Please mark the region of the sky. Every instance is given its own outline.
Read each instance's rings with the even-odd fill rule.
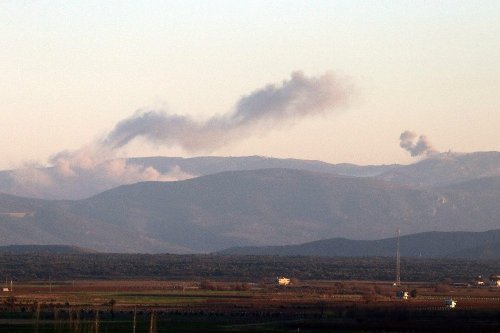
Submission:
[[[26,164],[49,165],[61,152],[76,151],[95,142],[105,142],[132,120],[148,112],[183,119],[182,135],[202,141],[217,140],[217,144],[208,145],[180,140],[168,141],[163,133],[152,138],[139,135],[116,148],[112,156],[244,156],[251,155],[322,160],[333,163],[379,164],[410,163],[418,159],[400,147],[400,134],[408,130],[426,137],[435,150],[463,152],[500,150],[500,1],[492,1],[130,1],[6,1],[0,2],[0,104],[1,120],[0,143],[0,169],[16,168]],[[213,136],[211,125],[235,117],[245,102],[270,90],[279,95],[299,77],[306,85],[325,78],[338,85],[345,101],[322,104],[318,112],[292,114],[282,123],[277,117],[263,125],[259,122],[243,128],[236,126],[227,131],[231,136]],[[254,105],[246,111],[260,112]],[[308,88],[299,93],[312,93]],[[155,130],[171,129],[170,125]],[[219,129],[227,130],[225,122]]]

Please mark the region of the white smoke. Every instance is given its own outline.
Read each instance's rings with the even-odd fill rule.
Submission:
[[[29,166],[10,172],[13,183],[8,189],[1,190],[15,195],[53,199],[81,199],[121,185],[145,181],[174,181],[187,179],[197,176],[184,172],[177,166],[163,173],[153,167],[128,163],[126,159],[117,158],[94,164],[90,167],[85,164],[77,164],[74,160],[59,158],[54,166],[50,168],[34,167]]]
[[[433,146],[430,142],[426,136],[422,135],[419,136],[414,132],[407,130],[405,132],[401,133],[400,138],[400,146],[411,154],[412,157],[423,155],[429,155],[434,154],[438,152]]]
[[[28,167],[13,173],[14,186],[9,193],[49,198],[80,198],[124,184],[145,181],[181,180],[197,176],[188,174],[176,167],[163,174],[153,167],[130,164],[124,159],[117,158],[121,149],[137,138],[142,138],[149,142],[161,145],[176,146],[190,152],[208,152],[250,136],[260,134],[285,125],[292,124],[302,118],[333,111],[346,104],[352,89],[350,84],[340,81],[329,72],[317,77],[307,77],[301,72],[294,72],[289,80],[285,80],[278,85],[270,84],[239,99],[231,112],[214,116],[204,121],[199,121],[187,116],[171,114],[161,110],[140,111],[118,123],[105,137],[75,151],[62,151],[50,158],[51,168],[34,168]]]

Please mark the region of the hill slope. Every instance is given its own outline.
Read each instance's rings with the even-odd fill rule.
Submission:
[[[41,254],[75,254],[96,253],[96,251],[89,249],[79,247],[75,246],[65,245],[10,245],[6,246],[0,246],[0,253],[21,254],[34,254],[32,253]]]
[[[106,161],[89,169],[74,169],[69,176],[66,171],[62,172],[55,167],[41,168],[33,168],[5,171],[0,171],[0,192],[21,196],[60,200],[65,199],[75,200],[89,197],[118,186],[149,180],[181,180],[228,171],[253,170],[271,168],[286,168],[352,176],[375,176],[396,167],[396,165],[364,166],[359,166],[352,164],[341,164],[335,165],[319,161],[291,159],[283,159],[254,156],[247,157],[197,157],[191,158],[169,157],[151,157],[122,159]]]
[[[379,175],[378,178],[393,182],[415,186],[424,187],[433,187],[454,184],[485,177],[500,177],[500,152],[476,152],[467,154],[445,153],[432,156],[417,163],[404,166],[399,166],[386,171]]]
[[[467,154],[447,153],[435,155],[410,165],[388,165],[362,166],[351,164],[331,164],[319,161],[291,159],[281,159],[256,156],[242,157],[198,157],[190,158],[168,157],[152,157],[134,158],[105,161],[90,168],[86,167],[67,170],[55,167],[47,168],[33,168],[5,171],[0,171],[0,192],[16,195],[49,199],[68,199],[75,200],[89,197],[121,185],[153,180],[162,181],[181,180],[228,171],[255,170],[273,168],[282,168],[318,172],[344,176],[365,177],[376,177],[383,180],[415,187],[428,188],[459,183],[479,178],[500,176],[500,152],[478,152]]]
[[[428,232],[409,235],[400,237],[400,252],[403,257],[423,257],[430,258],[449,257],[462,258],[466,257],[475,258],[500,258],[500,229],[483,232]],[[342,238],[329,239],[296,245],[282,246],[252,247],[238,247],[217,252],[221,254],[242,255],[292,255],[353,257],[362,256],[395,256],[397,240],[393,237],[379,240],[353,240]]]
[[[480,179],[461,184],[432,189],[417,189],[377,179],[333,176],[328,174],[286,169],[264,169],[258,170],[226,172],[178,182],[148,182],[122,186],[84,200],[72,201],[50,201],[0,196],[0,244],[71,244],[101,251],[124,252],[208,252],[236,246],[282,245],[302,243],[326,238],[345,237],[356,239],[376,239],[392,235],[398,227],[408,234],[427,231],[483,231],[497,228],[500,214],[500,178]]]

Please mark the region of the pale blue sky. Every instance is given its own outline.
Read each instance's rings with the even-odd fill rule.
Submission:
[[[0,134],[0,168],[16,167],[27,161],[45,163],[50,155],[66,149],[75,150],[109,131],[116,122],[133,114],[137,109],[164,108],[171,112],[204,118],[228,112],[239,98],[269,83],[278,83],[290,77],[292,71],[301,70],[308,75],[320,75],[329,70],[355,83],[357,93],[350,106],[339,113],[309,118],[292,126],[232,144],[215,151],[213,155],[261,155],[325,160],[329,162],[378,163],[408,163],[413,160],[399,147],[398,135],[407,128],[426,135],[438,149],[459,151],[500,150],[500,1],[267,1],[1,1],[0,7],[0,104],[2,127]],[[180,149],[137,142],[120,153],[128,155],[188,155]]]

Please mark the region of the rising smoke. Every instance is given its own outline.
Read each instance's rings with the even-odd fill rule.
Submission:
[[[236,104],[233,111],[222,115],[214,116],[204,121],[197,121],[187,116],[182,116],[155,110],[137,113],[133,116],[118,123],[102,142],[102,146],[113,150],[124,146],[137,137],[141,137],[153,142],[165,145],[178,146],[189,152],[208,152],[258,133],[262,133],[281,126],[295,122],[301,118],[335,110],[347,101],[350,90],[345,84],[341,84],[330,72],[318,77],[307,77],[301,72],[293,72],[290,80],[283,81],[281,85],[269,85],[241,98]]]
[[[401,133],[400,138],[400,146],[411,154],[412,158],[413,157],[424,155],[429,155],[437,153],[437,151],[432,145],[426,136],[422,135],[419,136],[414,132],[407,130],[405,132]]]
[[[55,154],[49,161],[53,167],[49,169],[29,167],[13,174],[16,189],[10,192],[15,194],[45,197],[51,193],[53,198],[66,197],[71,194],[73,198],[89,195],[93,191],[100,191],[123,184],[151,180],[178,180],[193,177],[176,167],[164,174],[151,167],[127,164],[126,160],[117,158],[121,148],[125,147],[135,139],[140,138],[154,144],[172,147],[179,147],[188,152],[211,152],[226,145],[237,142],[253,135],[260,135],[274,129],[294,123],[302,118],[335,111],[346,104],[352,91],[351,84],[337,78],[329,72],[317,77],[307,77],[301,72],[293,72],[290,79],[277,84],[270,84],[239,99],[232,110],[225,114],[215,116],[203,121],[194,119],[188,116],[172,114],[161,110],[138,111],[134,115],[119,122],[103,139],[95,141],[75,151],[65,151]],[[89,191],[78,194],[75,187],[85,191],[81,184],[85,184]]]

